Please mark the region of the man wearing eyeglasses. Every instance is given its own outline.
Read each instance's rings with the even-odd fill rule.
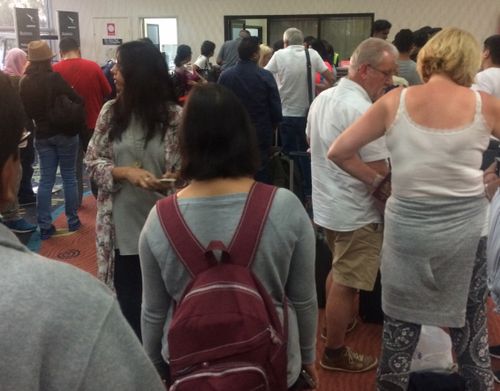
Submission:
[[[69,265],[43,258],[27,249],[5,225],[0,224],[0,317],[0,350],[2,357],[0,364],[1,390],[49,391],[66,390],[109,390],[132,391],[147,390],[160,391],[165,389],[154,367],[145,354],[139,341],[125,320],[116,300],[108,289],[92,276]],[[17,198],[17,184],[20,171],[19,149],[29,136],[21,131],[24,126],[24,114],[21,102],[11,86],[8,78],[0,71],[0,160],[0,209]]]
[[[350,125],[369,109],[373,101],[379,98],[392,83],[392,77],[396,71],[398,54],[397,49],[387,41],[377,38],[369,38],[361,43],[353,53],[347,77],[340,80],[337,86],[321,93],[313,102],[308,115],[307,134],[310,140],[312,165],[312,198],[315,223],[324,229],[329,246],[333,256],[332,269],[327,279],[326,330],[326,348],[319,364],[324,368],[335,371],[361,372],[376,368],[377,358],[355,352],[344,344],[345,335],[354,318],[354,302],[358,290],[372,291],[379,267],[379,254],[382,242],[382,217],[367,186],[344,171],[327,159],[327,151],[334,140]],[[361,158],[384,176],[388,170],[387,160],[388,154],[383,138],[369,144],[360,151]]]

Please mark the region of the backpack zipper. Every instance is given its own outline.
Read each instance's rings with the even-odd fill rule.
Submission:
[[[245,363],[240,363],[246,366],[238,366],[233,368],[229,368],[221,371],[217,371],[217,366],[213,366],[212,370],[208,370],[201,372],[195,373],[176,380],[171,387],[169,391],[175,391],[182,383],[204,377],[219,377],[240,372],[253,371],[259,373],[262,377],[265,382],[266,388],[264,389],[268,390],[269,386],[266,374],[259,366],[252,365]],[[223,365],[219,367],[224,368]],[[239,365],[236,362],[235,365]]]
[[[226,289],[233,290],[237,290],[249,294],[253,296],[261,301],[263,301],[261,296],[258,291],[240,284],[230,283],[218,283],[216,284],[211,284],[207,286],[202,287],[191,290],[184,298],[183,301],[188,299],[195,295],[204,293],[215,290],[222,290]]]

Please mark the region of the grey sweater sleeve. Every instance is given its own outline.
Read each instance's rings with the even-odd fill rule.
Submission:
[[[156,217],[156,209],[154,206],[145,224],[139,240],[139,250],[141,265],[143,284],[143,300],[141,322],[143,345],[146,352],[160,374],[164,367],[164,361],[161,354],[163,331],[169,309],[173,304],[173,300],[168,293],[166,289],[161,270],[155,257],[151,250],[151,246],[147,234],[152,228],[154,231],[159,230],[158,235],[164,235],[161,227]]]
[[[165,388],[152,364],[145,354],[137,338],[122,316],[118,303],[114,301],[100,329],[88,362],[85,375],[82,383],[78,390],[83,391],[108,390],[125,391],[138,391],[143,390],[164,391]]]
[[[296,313],[302,362],[304,364],[310,364],[314,362],[316,358],[317,301],[315,282],[315,236],[312,224],[308,216],[297,200],[290,199],[282,205],[283,209],[278,212],[284,214],[295,202],[297,208],[294,214],[296,218],[289,222],[297,232],[297,240],[294,247],[288,276],[285,288],[286,294]],[[295,198],[291,193],[287,192],[288,197]]]

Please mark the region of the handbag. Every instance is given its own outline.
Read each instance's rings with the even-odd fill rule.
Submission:
[[[452,343],[449,335],[439,327],[423,325],[421,329],[420,337],[412,359],[410,372],[429,371],[452,372],[455,368],[455,366],[452,355]]]
[[[52,85],[49,79],[47,91],[48,91],[47,102],[47,118],[51,128],[67,136],[74,136],[79,134],[80,130],[85,126],[86,116],[84,105],[82,102],[78,102],[72,101],[68,95],[63,93],[56,96],[55,97]]]

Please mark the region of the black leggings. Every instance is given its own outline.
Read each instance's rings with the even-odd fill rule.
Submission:
[[[493,391],[493,377],[488,347],[488,340],[486,312],[487,285],[486,264],[486,237],[482,237],[480,241],[477,252],[470,287],[467,304],[465,326],[461,328],[449,328],[450,334],[459,367],[459,374],[466,380],[466,391]],[[382,349],[380,363],[377,373],[377,391],[402,391],[407,390],[409,380],[411,360],[420,336],[421,325],[398,320],[385,315],[384,319]]]
[[[119,304],[123,314],[134,331],[141,341],[141,313],[142,291],[142,281],[140,263],[138,255],[132,255],[122,256],[117,249],[115,256],[114,284]]]

